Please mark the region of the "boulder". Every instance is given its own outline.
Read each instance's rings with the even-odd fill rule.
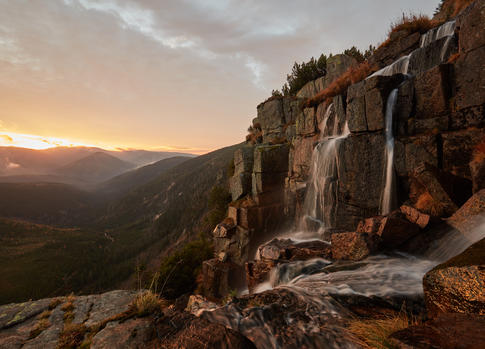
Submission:
[[[262,260],[282,260],[286,261],[307,260],[313,258],[328,258],[331,256],[330,245],[327,243],[320,240],[301,242],[295,242],[290,239],[274,239],[269,242],[259,247],[257,254],[258,258]]]
[[[411,176],[411,190],[410,197],[414,199],[416,208],[428,214],[435,216],[449,216],[455,212],[458,208],[454,201],[450,197],[449,189],[447,184],[440,174],[439,170],[427,164],[423,164],[415,169]]]
[[[182,348],[201,349],[256,349],[253,343],[240,333],[214,321],[211,322],[207,320],[184,311],[180,311],[173,309],[167,309],[161,317],[157,321],[155,327],[156,339],[150,343],[148,347],[174,349]]]
[[[427,225],[430,217],[419,212],[411,207],[403,206],[403,209],[397,210],[392,212],[386,216],[378,216],[365,219],[360,222],[357,228],[357,233],[368,234],[374,240],[381,249],[390,250],[398,247],[405,242],[419,233],[420,227],[416,221],[419,220],[421,224]],[[426,216],[428,217],[426,222]]]
[[[460,348],[481,348],[485,347],[485,331],[482,330],[485,328],[485,317],[472,314],[453,314],[445,313],[439,315],[435,318],[429,320],[422,324],[414,325],[391,334],[390,336],[397,348],[455,349]]]
[[[346,232],[344,233],[335,233],[331,235],[331,246],[332,258],[338,260],[355,260],[355,261],[363,259],[371,254],[374,250],[374,243],[368,235],[364,233],[352,232]]]
[[[485,315],[485,240],[484,238],[467,249],[462,253],[444,263],[437,266],[426,274],[423,279],[423,285],[426,304],[430,316],[434,316],[440,313],[472,313],[481,315]]]
[[[406,205],[402,205],[400,208],[401,213],[403,214],[408,221],[417,225],[420,229],[424,229],[425,228],[430,224],[431,220],[431,216],[427,214],[423,213],[411,206]]]
[[[216,238],[231,238],[233,234],[234,234],[236,230],[236,226],[234,221],[231,218],[226,220],[226,221],[219,224],[214,228],[213,232],[213,236]]]
[[[198,316],[204,311],[209,311],[217,308],[217,304],[208,300],[202,296],[200,295],[190,295],[189,299],[186,306],[185,310],[192,314],[196,316]]]

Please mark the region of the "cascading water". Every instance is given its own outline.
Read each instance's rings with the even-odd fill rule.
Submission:
[[[451,228],[441,239],[435,241],[421,257],[398,253],[374,256],[358,262],[346,261],[332,262],[320,258],[282,263],[271,270],[269,280],[256,288],[257,297],[261,291],[261,298],[269,297],[269,303],[258,304],[258,298],[250,298],[255,301],[254,305],[241,307],[236,303],[230,303],[213,311],[206,311],[203,316],[211,321],[218,322],[241,332],[250,338],[258,348],[277,348],[281,346],[281,338],[285,336],[285,328],[290,328],[289,334],[296,339],[289,345],[285,342],[286,347],[294,348],[309,347],[354,348],[354,343],[346,340],[339,324],[350,316],[345,307],[334,300],[348,295],[410,298],[423,296],[422,280],[425,273],[438,264],[464,251],[467,247],[485,237],[485,217],[481,217],[480,223],[466,236]],[[321,239],[324,231],[334,227],[336,206],[336,189],[338,184],[339,148],[349,133],[347,126],[339,132],[339,120],[329,121],[334,108],[330,104],[320,126],[321,138],[312,155],[311,173],[304,204],[302,226],[315,228],[310,234],[302,234],[301,230],[284,235],[290,239],[299,241]],[[386,161],[383,192],[381,199],[381,212],[385,214],[393,210],[395,198],[393,114],[398,94],[398,88],[390,93],[386,105],[385,125],[386,147]],[[447,36],[441,51],[441,62],[445,56],[454,33],[455,23],[449,22],[421,36],[421,49]],[[407,74],[413,52],[372,75],[382,75]],[[304,310],[291,310],[294,303],[300,303]],[[282,313],[273,312],[279,305],[285,309]],[[317,335],[323,342],[316,342]]]
[[[386,106],[385,121],[385,130],[386,146],[385,150],[386,154],[386,163],[384,177],[384,183],[383,192],[381,196],[381,205],[380,210],[382,215],[389,214],[396,205],[396,183],[394,169],[394,147],[393,120],[393,116],[398,94],[398,89],[396,88],[389,95]]]
[[[349,134],[348,128],[345,124],[342,131],[339,130],[339,121],[336,114],[334,117],[333,127],[329,135],[325,136],[328,132],[327,127],[328,118],[332,112],[333,107],[332,103],[327,109],[326,113],[321,125],[321,140],[314,149],[312,156],[311,173],[309,182],[307,186],[307,193],[305,198],[301,228],[306,231],[315,231],[318,233],[314,237],[321,238],[324,232],[334,227],[335,213],[337,200],[336,199],[338,180],[339,154],[340,145]]]
[[[454,35],[455,28],[456,24],[455,20],[447,22],[436,28],[431,29],[426,33],[421,36],[420,47],[424,47],[430,44],[434,41],[438,40],[442,38],[447,37]]]

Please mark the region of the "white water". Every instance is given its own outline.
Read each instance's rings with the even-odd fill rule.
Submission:
[[[430,30],[421,36],[420,47],[424,47],[430,44],[434,41],[441,39],[441,38],[454,35],[455,27],[456,22],[454,20],[447,22],[440,26],[436,28],[434,28]]]
[[[321,238],[324,231],[333,228],[334,224],[337,200],[336,198],[338,187],[338,169],[340,165],[339,150],[342,143],[349,134],[348,127],[345,126],[342,134],[338,135],[338,121],[336,115],[332,135],[323,138],[317,145],[313,151],[311,169],[310,180],[307,186],[307,192],[304,204],[302,224],[302,229],[307,231],[310,230],[316,231],[315,237]]]
[[[397,74],[407,74],[408,71],[411,54],[402,57],[397,60],[391,64],[374,73],[367,78],[368,79],[375,76],[391,76]]]
[[[384,185],[382,194],[380,211],[382,215],[389,214],[396,206],[396,180],[394,170],[394,143],[395,145],[393,130],[393,116],[398,94],[398,89],[396,88],[389,95],[386,106],[385,123],[385,130],[386,146],[385,150],[386,156],[386,163],[384,177]]]

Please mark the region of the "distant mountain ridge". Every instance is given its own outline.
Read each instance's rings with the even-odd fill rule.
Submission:
[[[70,177],[92,182],[98,182],[111,178],[136,167],[136,165],[122,160],[116,157],[103,152],[97,152],[81,159],[70,163],[56,170],[55,173]]]
[[[136,167],[142,166],[175,156],[185,156],[192,157],[196,155],[177,152],[168,152],[141,150],[123,150],[115,151],[107,150],[95,147],[59,147],[41,150],[32,149],[17,147],[0,147],[0,183],[2,176],[10,176],[9,182],[16,181],[14,176],[29,175],[51,175],[55,174],[55,170],[68,164],[98,152],[106,153],[119,159],[136,165]],[[18,181],[24,181],[21,177]]]

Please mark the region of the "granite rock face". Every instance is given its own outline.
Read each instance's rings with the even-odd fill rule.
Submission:
[[[431,316],[441,313],[472,313],[480,315],[485,315],[485,239],[482,239],[457,256],[444,263],[439,265],[430,271],[424,276],[423,283],[426,304],[428,312]]]

